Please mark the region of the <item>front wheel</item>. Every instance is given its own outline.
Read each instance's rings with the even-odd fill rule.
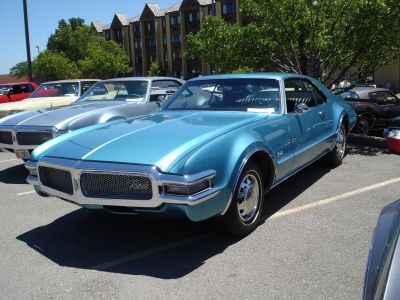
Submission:
[[[245,236],[255,229],[260,221],[260,217],[263,204],[263,199],[264,191],[262,175],[260,169],[256,164],[249,162],[245,167],[242,172],[234,192],[230,206],[226,214],[222,218],[225,227],[229,233],[239,237]]]
[[[344,124],[341,124],[337,132],[337,138],[336,143],[334,147],[331,152],[327,155],[328,162],[334,167],[341,165],[346,151],[346,130]]]
[[[355,132],[358,134],[367,136],[369,132],[370,127],[368,121],[366,119],[362,118],[360,119],[359,119],[356,125]]]

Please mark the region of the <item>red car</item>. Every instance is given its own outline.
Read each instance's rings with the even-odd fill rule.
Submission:
[[[38,85],[32,82],[20,82],[16,83],[12,83],[0,84],[0,103],[3,103],[19,101],[24,99],[30,96],[30,95],[38,86]]]

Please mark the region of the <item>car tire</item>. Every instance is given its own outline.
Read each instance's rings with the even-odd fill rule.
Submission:
[[[369,132],[370,126],[367,120],[363,118],[360,118],[357,122],[355,130],[356,133],[358,134],[367,136]]]
[[[260,221],[261,213],[263,205],[264,189],[263,178],[259,167],[251,161],[244,168],[240,176],[231,201],[230,206],[226,214],[221,218],[226,232],[238,237],[243,237],[247,235],[255,229]]]
[[[346,140],[347,138],[345,125],[342,123],[339,128],[337,132],[337,139],[334,147],[331,151],[327,156],[328,163],[332,166],[335,167],[341,165],[346,153]]]

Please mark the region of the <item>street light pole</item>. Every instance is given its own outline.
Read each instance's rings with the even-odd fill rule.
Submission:
[[[31,54],[30,47],[29,30],[28,21],[27,8],[27,4],[26,0],[23,0],[24,19],[25,27],[26,46],[27,55],[28,69],[28,77],[29,81],[32,81],[32,69]]]

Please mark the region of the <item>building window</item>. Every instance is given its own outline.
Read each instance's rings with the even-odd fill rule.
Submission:
[[[110,40],[111,36],[110,38],[110,32],[109,31],[105,31],[105,38],[106,40]]]
[[[151,47],[155,47],[156,45],[156,40],[153,38],[149,39],[148,40],[148,46]]]
[[[222,5],[222,15],[226,15],[235,13],[236,11],[236,3],[226,3]]]
[[[133,26],[133,31],[136,33],[140,33],[140,26],[141,25],[137,24]]]
[[[200,20],[200,12],[192,12],[188,14],[188,21],[191,22],[196,22]]]
[[[214,6],[212,5],[208,7],[208,14],[211,16],[215,16],[216,14],[215,13]]]
[[[142,64],[142,57],[136,56],[135,59],[135,63],[138,64]]]
[[[165,29],[166,27],[166,21],[163,17],[162,22],[162,28]]]
[[[151,31],[155,29],[155,25],[154,22],[148,22],[147,25],[147,30],[150,31]]]
[[[134,48],[136,49],[140,49],[142,45],[141,46],[141,41],[135,41],[134,44]]]
[[[180,44],[181,42],[181,35],[179,34],[173,34],[171,40],[172,38],[172,44]]]
[[[171,25],[171,26],[178,25],[180,25],[180,16],[178,15],[174,15],[176,16],[172,16],[170,17]]]
[[[167,39],[165,35],[163,38],[163,44],[164,46],[167,45]]]

